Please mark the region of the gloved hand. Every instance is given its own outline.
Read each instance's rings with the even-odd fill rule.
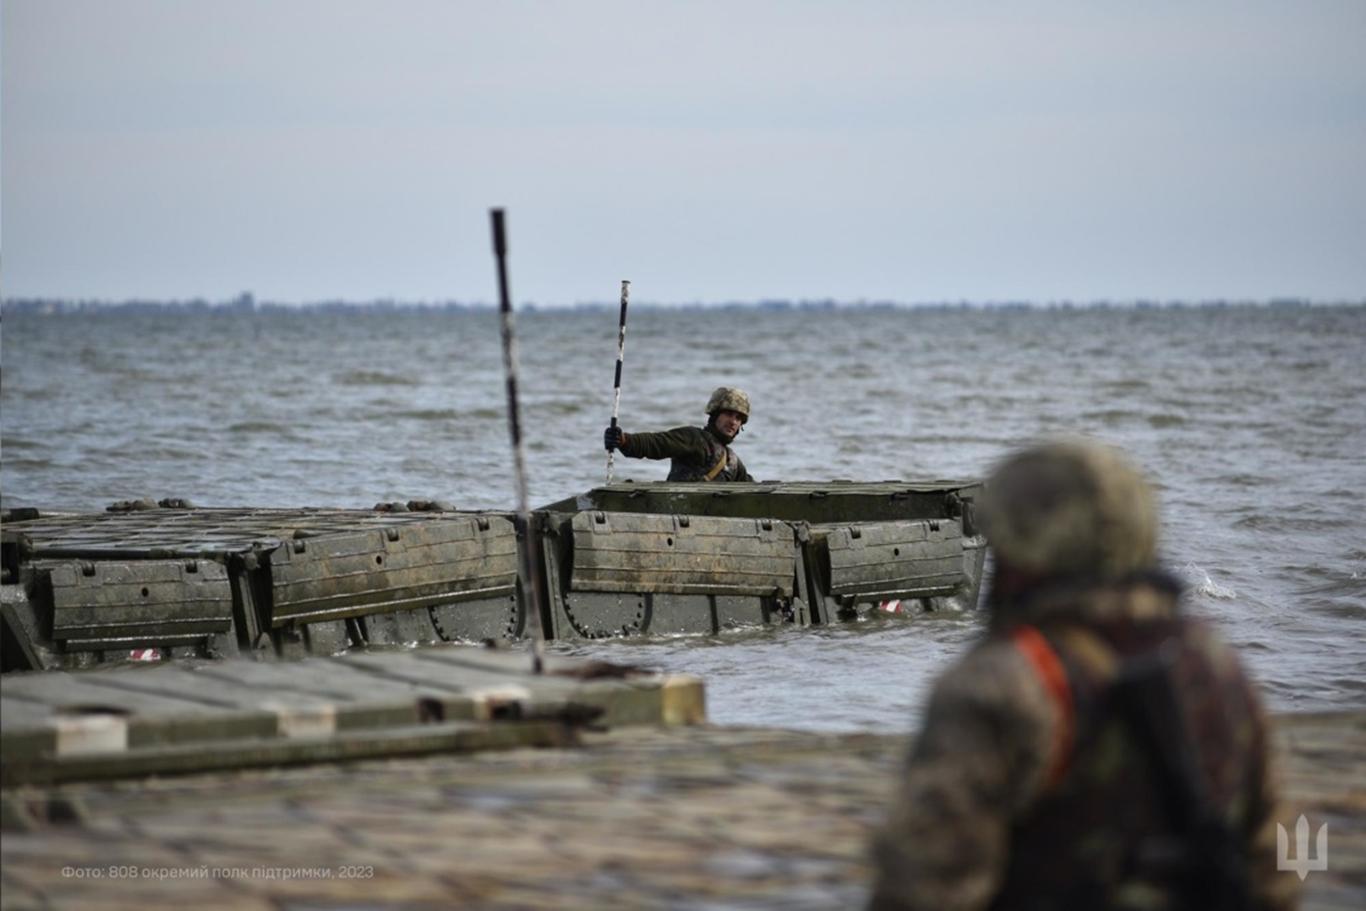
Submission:
[[[606,450],[610,452],[620,448],[626,437],[620,426],[609,426],[604,433],[604,445]]]

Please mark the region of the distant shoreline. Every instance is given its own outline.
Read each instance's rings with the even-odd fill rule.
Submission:
[[[632,302],[636,310],[713,311],[739,310],[808,312],[837,310],[1008,311],[1049,310],[1089,310],[1292,309],[1316,307],[1366,307],[1366,300],[1315,301],[1305,298],[1277,297],[1261,300],[1161,300],[937,301],[918,302],[817,299],[764,299],[749,301],[692,302]],[[259,300],[246,293],[229,300],[119,300],[11,297],[0,300],[2,314],[50,316],[99,313],[212,313],[217,314],[294,313],[476,313],[496,310],[496,305],[487,302],[370,300],[366,301],[331,300],[298,302]],[[547,305],[525,302],[517,304],[519,311],[566,313],[616,310],[618,303],[605,301]]]

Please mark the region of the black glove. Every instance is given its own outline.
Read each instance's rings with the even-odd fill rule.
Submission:
[[[610,452],[620,448],[626,436],[620,426],[608,426],[604,433],[604,445],[606,450]]]

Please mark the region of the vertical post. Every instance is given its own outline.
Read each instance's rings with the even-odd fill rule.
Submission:
[[[531,521],[518,402],[517,377],[517,350],[512,309],[508,285],[506,262],[507,248],[503,209],[495,208],[490,211],[499,286],[502,342],[508,404],[508,415],[513,455],[517,509],[525,540],[520,552],[519,575],[523,597],[529,599],[533,633],[532,652],[534,673],[542,674],[544,666],[544,629],[542,608],[545,600],[538,568],[540,564],[540,542]]]
[[[618,426],[619,409],[624,358],[624,349],[629,289],[630,280],[621,280],[618,346],[614,384],[613,401],[610,425],[614,427]],[[606,483],[610,485],[612,483],[614,451],[608,451],[607,458]]]

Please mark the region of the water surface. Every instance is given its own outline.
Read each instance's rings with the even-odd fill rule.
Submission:
[[[1042,310],[635,311],[628,332],[621,422],[628,431],[696,422],[712,387],[726,382],[749,390],[755,414],[736,446],[753,474],[764,479],[978,478],[1009,449],[1041,435],[1085,432],[1123,447],[1150,473],[1162,494],[1165,562],[1191,582],[1190,609],[1215,620],[1242,651],[1275,709],[1316,709],[1366,704],[1366,309],[1360,308],[1235,308]],[[122,498],[181,496],[205,506],[370,506],[380,501],[441,498],[464,508],[511,508],[513,499],[497,316],[494,312],[5,314],[0,364],[0,483],[4,505],[98,510]],[[809,630],[742,630],[715,637],[556,644],[559,650],[705,675],[713,721],[836,730],[905,730],[914,722],[934,674],[979,634],[979,616],[942,614]],[[530,312],[518,318],[532,501],[547,503],[600,483],[606,470],[600,435],[610,413],[616,338],[616,312]],[[668,466],[617,458],[617,478],[663,479]]]

